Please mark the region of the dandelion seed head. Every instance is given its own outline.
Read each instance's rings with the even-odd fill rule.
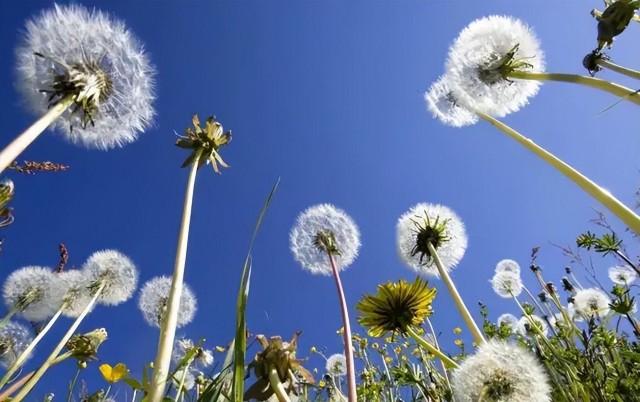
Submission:
[[[353,263],[357,256],[360,246],[360,232],[352,218],[343,211],[330,204],[319,204],[309,208],[299,215],[290,233],[290,249],[295,259],[305,269],[313,274],[332,275],[328,254],[329,251],[334,259],[338,271],[344,270]]]
[[[347,365],[345,356],[342,354],[333,354],[327,358],[326,365],[325,367],[327,372],[332,376],[345,376],[347,372]]]
[[[517,317],[512,314],[508,313],[507,313],[500,315],[497,320],[497,325],[500,326],[504,324],[509,326],[514,331],[516,327],[518,322],[519,321]]]
[[[175,339],[172,355],[172,360],[177,364],[192,350],[197,347],[192,340],[187,338]],[[194,355],[194,360],[195,366],[205,368],[211,366],[213,363],[214,359],[212,351],[199,346]]]
[[[540,82],[535,80],[505,79],[504,70],[531,71],[542,72],[544,68],[544,56],[533,30],[520,20],[504,16],[488,16],[474,21],[462,30],[450,49],[446,65],[446,73],[451,92],[459,104],[471,110],[477,110],[498,117],[517,111],[528,103],[528,99],[538,92]]]
[[[519,274],[517,273],[506,271],[501,272],[496,272],[490,282],[495,293],[504,298],[510,298],[519,296],[523,289],[523,284]]]
[[[32,111],[39,114],[45,113],[49,109],[51,93],[42,92],[61,87],[60,78],[71,79],[70,88],[74,91],[80,89],[77,100],[81,107],[73,113],[75,105],[71,106],[53,125],[71,142],[88,148],[107,149],[122,146],[136,140],[139,132],[143,131],[151,125],[155,114],[152,104],[155,99],[154,86],[155,69],[151,64],[140,42],[122,21],[97,10],[91,11],[80,5],[56,5],[52,9],[46,10],[27,22],[24,37],[16,52],[17,64],[18,86]]]
[[[431,275],[436,277],[440,276],[434,261],[429,254],[427,247],[427,242],[433,245],[444,266],[445,270],[449,271],[457,265],[464,255],[467,245],[467,237],[463,222],[454,211],[447,207],[439,204],[420,203],[413,207],[399,218],[397,225],[397,250],[402,261],[420,275]]]
[[[67,289],[63,300],[66,304],[62,314],[68,317],[77,318],[83,311],[91,299],[90,284],[89,279],[84,270],[72,269],[74,270],[65,270],[57,274],[63,289]]]
[[[638,277],[638,274],[632,268],[627,265],[618,266],[610,267],[608,271],[608,275],[611,281],[619,285],[628,285],[635,281]]]
[[[423,95],[428,109],[432,114],[434,118],[436,118],[446,125],[457,127],[461,127],[477,123],[478,118],[473,112],[466,109],[457,103],[447,83],[446,76],[442,76],[430,86],[429,90]]]
[[[609,297],[601,290],[596,288],[589,288],[587,289],[582,289],[577,291],[573,298],[574,299],[573,303],[575,307],[575,313],[585,319],[596,317],[604,317],[610,310],[609,305],[611,301]]]
[[[18,308],[19,314],[29,321],[37,322],[42,321],[52,316],[61,307],[63,294],[60,289],[56,275],[49,269],[43,267],[33,266],[24,267],[12,272],[6,280],[3,287],[3,296],[5,304],[8,309]]]
[[[162,276],[153,278],[144,284],[141,290],[138,302],[138,306],[142,313],[145,320],[149,325],[160,328],[167,307],[172,281],[171,277]],[[197,300],[191,289],[185,283],[183,285],[178,313],[177,327],[181,327],[191,322],[194,318],[197,307]]]
[[[2,328],[0,328],[0,347],[3,351],[2,355],[0,355],[0,365],[8,369],[33,341],[33,336],[30,329],[19,323],[10,321]],[[31,356],[31,352],[26,358],[27,359]]]
[[[464,360],[458,369],[453,372],[452,381],[452,386],[455,402],[475,402],[487,397],[496,402],[544,402],[551,401],[550,396],[551,389],[546,372],[541,364],[531,352],[515,344],[511,344],[493,339],[479,346],[476,352]]]
[[[496,273],[503,272],[510,272],[518,274],[520,274],[521,270],[520,266],[519,265],[516,261],[509,259],[505,259],[500,261],[496,264],[495,271]]]
[[[130,299],[133,295],[137,287],[138,279],[138,270],[132,261],[125,255],[115,250],[105,250],[96,252],[90,256],[83,266],[92,288],[96,288],[101,284],[105,285],[97,302],[107,305],[116,305],[124,302]]]
[[[183,376],[184,375],[183,389],[187,390],[192,390],[195,385],[195,381],[196,379],[193,370],[187,370],[185,375],[184,367],[176,371],[174,375],[172,380],[173,384],[178,389]]]
[[[536,335],[541,335],[546,337],[548,333],[548,323],[542,318],[536,315],[529,315],[519,318],[516,328],[516,332],[523,336],[528,337],[532,337]]]

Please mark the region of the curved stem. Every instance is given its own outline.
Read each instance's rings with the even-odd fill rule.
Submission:
[[[602,58],[596,58],[596,64],[601,67],[606,68],[619,73],[636,79],[640,79],[640,71],[635,70],[624,67],[610,61],[611,60],[606,60]]]
[[[10,320],[16,313],[20,311],[20,308],[17,306],[13,306],[9,311],[0,321],[0,329],[5,327]]]
[[[553,73],[514,71],[507,74],[507,78],[513,78],[529,80],[544,81],[553,81],[573,83],[587,86],[604,91],[634,103],[640,105],[640,95],[638,92],[617,84],[601,79],[571,74]]]
[[[35,347],[46,334],[61,315],[64,308],[66,308],[66,305],[63,305],[48,322],[46,325],[34,339],[15,361],[5,374],[0,381],[0,389],[9,381],[12,376],[22,365],[27,358],[31,353]]]
[[[439,349],[435,347],[418,335],[411,327],[412,326],[407,326],[405,329],[408,334],[421,346],[429,352],[437,357],[444,363],[447,368],[458,368],[459,366],[457,363],[447,356]]]
[[[157,352],[154,365],[153,376],[150,386],[148,402],[160,402],[163,396],[169,369],[170,360],[174,342],[184,278],[184,274],[192,206],[196,175],[199,163],[200,154],[192,163],[188,179],[184,202],[183,213],[179,235],[173,275],[169,297],[167,303],[167,309],[163,317]]]
[[[329,258],[333,274],[336,284],[341,308],[344,330],[343,335],[344,341],[345,355],[347,367],[347,377],[348,399],[349,402],[357,402],[357,397],[354,360],[352,344],[352,338],[349,318],[345,295],[343,289],[337,268],[332,254],[328,253]]]
[[[4,171],[42,132],[69,108],[74,101],[76,95],[68,95],[60,101],[38,120],[29,127],[0,152],[0,173]]]
[[[100,285],[91,299],[87,304],[81,314],[79,315],[49,356],[45,362],[43,363],[19,392],[12,400],[12,402],[20,402],[31,390],[52,364],[57,363],[56,359],[62,349],[77,329],[85,317],[89,314],[103,290],[105,285],[104,280]]]
[[[269,379],[271,387],[277,397],[279,402],[292,402],[288,396],[284,387],[280,381],[276,368],[274,366],[269,369]]]
[[[478,117],[488,122],[515,140],[549,164],[576,184],[595,199],[601,203],[620,219],[632,230],[637,234],[640,234],[640,218],[630,209],[613,196],[612,194],[595,183],[575,169],[518,132],[500,121],[485,113],[476,111]]]
[[[433,259],[441,278],[445,284],[460,314],[471,333],[476,344],[479,345],[483,344],[485,340],[479,328],[473,319],[449,275],[442,263],[436,250],[430,242],[427,244],[430,255]]]

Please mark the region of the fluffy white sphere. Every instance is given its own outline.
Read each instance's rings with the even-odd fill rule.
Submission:
[[[144,284],[141,290],[138,302],[138,306],[141,311],[146,322],[150,325],[160,328],[166,310],[170,292],[172,279],[171,277],[162,276],[153,278]],[[197,307],[197,301],[195,296],[191,289],[185,284],[183,285],[178,313],[177,327],[181,327],[191,322],[194,318]]]
[[[93,288],[97,288],[101,284],[105,284],[98,300],[99,303],[107,305],[116,305],[124,302],[130,299],[133,295],[137,287],[138,279],[138,270],[132,261],[125,255],[115,250],[105,250],[96,252],[90,256],[83,266],[89,282]]]
[[[595,288],[589,288],[587,289],[582,289],[577,291],[573,297],[573,303],[575,307],[575,314],[580,316],[586,319],[594,317],[604,317],[610,310],[610,298],[602,290]]]
[[[83,270],[74,269],[72,270],[66,270],[57,274],[60,281],[61,285],[66,291],[64,298],[65,306],[63,310],[63,315],[72,318],[78,317],[83,311],[91,299],[91,295],[89,286],[91,285],[87,273]]]
[[[496,264],[495,271],[496,273],[501,272],[511,272],[516,274],[520,274],[521,270],[520,266],[519,265],[516,261],[509,259],[505,259],[500,261]]]
[[[347,372],[347,366],[346,357],[342,354],[333,354],[327,358],[326,365],[326,371],[332,376],[345,376]]]
[[[433,83],[424,95],[424,97],[428,110],[432,113],[433,117],[438,119],[444,124],[455,127],[461,127],[474,124],[478,121],[478,117],[474,113],[463,107],[456,101],[447,82],[446,76],[442,76],[437,81]]]
[[[0,365],[8,369],[33,341],[32,331],[27,327],[19,323],[9,321],[4,327],[0,328],[0,345],[7,351],[0,356]],[[30,356],[30,353],[27,357],[27,360]]]
[[[619,285],[628,285],[635,281],[638,277],[637,272],[627,265],[618,266],[610,267],[608,271],[608,275],[612,282]]]
[[[495,293],[504,298],[510,298],[520,296],[524,286],[519,274],[517,273],[506,271],[501,272],[496,272],[490,282]]]
[[[28,266],[12,272],[6,280],[3,287],[3,296],[5,304],[8,309],[12,309],[17,308],[19,313],[27,320],[35,322],[42,321],[52,316],[60,307],[62,303],[63,292],[60,290],[57,275],[47,268],[35,266]]]

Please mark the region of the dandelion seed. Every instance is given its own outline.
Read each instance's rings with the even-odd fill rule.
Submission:
[[[309,208],[299,215],[290,234],[290,248],[295,258],[303,268],[314,274],[333,275],[329,261],[328,252],[334,257],[337,271],[345,270],[357,257],[360,245],[360,235],[357,225],[344,211],[330,204],[319,204]]]
[[[610,267],[608,271],[608,275],[612,282],[619,285],[628,285],[635,281],[638,277],[638,274],[630,267],[626,265]]]
[[[138,273],[137,269],[131,260],[123,254],[115,250],[104,250],[93,253],[84,264],[83,268],[91,285],[92,295],[102,284],[104,287],[97,302],[107,305],[117,305],[130,299],[133,295],[136,289],[138,280]]]
[[[155,99],[154,88],[155,69],[150,63],[142,45],[123,22],[97,10],[91,11],[80,5],[55,5],[53,9],[47,10],[26,23],[26,30],[23,41],[17,49],[17,69],[19,80],[18,85],[31,109],[37,113],[45,113],[52,106],[69,96],[73,96],[73,106],[67,109],[55,123],[55,127],[71,142],[90,148],[109,149],[135,141],[138,135],[152,124],[155,113],[152,104]]]
[[[172,281],[171,277],[161,276],[150,280],[141,288],[138,305],[147,323],[152,326],[160,328],[165,315]],[[177,327],[181,327],[191,322],[194,318],[197,307],[197,300],[194,294],[186,284],[183,285],[180,301],[180,307],[178,311]]]
[[[346,357],[342,354],[333,354],[327,358],[326,365],[326,370],[330,375],[335,376],[345,376],[347,372],[346,369],[347,368],[346,363]]]
[[[509,73],[516,71],[531,71],[542,72],[544,68],[544,56],[537,39],[531,28],[519,20],[504,16],[488,16],[474,21],[462,30],[449,51],[446,67],[446,76],[452,95],[460,105],[471,110],[478,110],[497,117],[501,117],[518,110],[528,103],[528,99],[539,91],[540,82],[532,80],[509,80]]]
[[[440,276],[427,247],[429,243],[435,248],[447,271],[451,270],[459,263],[465,252],[467,245],[467,238],[463,223],[456,213],[447,207],[436,204],[420,203],[413,207],[399,218],[397,225],[397,248],[400,257],[405,264],[421,275],[427,275]]]
[[[531,352],[516,345],[493,339],[479,346],[476,353],[466,358],[452,376],[452,388],[454,395],[454,400],[458,402],[474,402],[482,400],[490,400],[496,402],[545,402],[550,401],[551,388],[544,368]]]
[[[8,322],[6,326],[0,329],[0,357],[0,365],[8,369],[13,365],[16,360],[26,349],[33,340],[33,336],[28,327],[16,322]],[[30,353],[23,361],[23,362],[30,357]]]
[[[590,288],[588,289],[582,289],[577,291],[573,298],[574,299],[573,303],[575,307],[575,314],[587,319],[597,317],[603,317],[609,313],[610,309],[609,305],[611,301],[609,297],[602,291],[596,288]]]
[[[30,321],[37,322],[42,321],[52,316],[60,307],[62,303],[62,296],[56,275],[49,269],[43,267],[29,266],[17,270],[10,274],[6,280],[3,287],[3,296],[5,304],[8,309],[17,311],[26,319]]]
[[[490,282],[495,293],[504,298],[510,298],[519,296],[522,291],[524,286],[519,274],[517,273],[507,271],[503,271],[495,274]]]
[[[441,76],[436,82],[431,85],[429,89],[424,95],[428,110],[432,113],[433,117],[438,119],[443,123],[455,127],[461,127],[474,124],[478,121],[478,117],[471,111],[459,105],[453,95],[449,87],[445,76]]]
[[[519,265],[516,261],[509,259],[505,259],[500,261],[496,264],[495,271],[496,273],[503,272],[511,272],[516,274],[520,274],[521,270],[521,269]]]

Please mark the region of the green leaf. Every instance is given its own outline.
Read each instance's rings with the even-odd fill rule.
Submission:
[[[141,383],[139,382],[134,378],[130,377],[127,377],[123,379],[124,382],[132,388],[136,390],[140,390],[145,391],[145,389]]]

